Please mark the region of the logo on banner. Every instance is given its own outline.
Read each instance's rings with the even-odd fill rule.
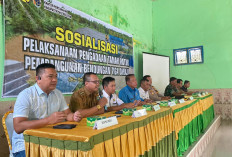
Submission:
[[[41,7],[41,0],[33,0],[33,4],[37,7]]]
[[[31,1],[29,0],[23,0],[21,1],[29,3]]]

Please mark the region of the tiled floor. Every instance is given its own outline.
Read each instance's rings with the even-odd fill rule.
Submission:
[[[203,153],[202,157],[232,157],[232,121],[230,120],[223,120],[222,119],[221,124],[214,136],[210,141],[208,146]]]

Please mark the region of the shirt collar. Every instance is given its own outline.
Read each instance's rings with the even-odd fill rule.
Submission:
[[[182,88],[187,89],[183,84]]]
[[[103,90],[102,89],[103,95],[103,97],[109,98],[110,96]]]
[[[39,87],[37,83],[36,82],[35,87],[37,91],[38,95],[40,95],[44,93],[46,94],[47,93],[43,92],[43,90]]]
[[[144,92],[146,92],[141,86],[140,89],[141,90]]]
[[[152,86],[150,86],[148,91],[152,89],[156,90],[154,86],[150,85]]]
[[[85,88],[87,87],[83,87],[86,94],[88,96],[92,94],[98,94],[98,92],[97,91],[92,93]]]
[[[46,93],[39,87],[37,83],[36,82],[35,87],[37,91],[39,96],[40,95],[43,94],[43,93],[47,95],[47,93]],[[51,91],[49,94],[53,93],[55,91]]]
[[[133,89],[127,85],[128,90],[132,92],[133,91],[135,91],[135,88]]]
[[[84,90],[87,95],[88,95],[92,94],[84,87]]]

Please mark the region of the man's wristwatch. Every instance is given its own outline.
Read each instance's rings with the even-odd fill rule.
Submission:
[[[102,107],[99,105],[97,105],[97,109],[100,110]]]

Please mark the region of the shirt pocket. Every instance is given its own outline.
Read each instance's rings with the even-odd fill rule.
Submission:
[[[31,107],[29,114],[30,119],[40,119],[42,114],[45,112],[44,109],[44,104],[40,101],[42,100],[38,100],[38,98],[33,98],[31,104],[30,108]]]
[[[115,99],[113,99],[112,103],[115,104],[117,104],[117,100]]]
[[[31,101],[32,101],[31,104],[31,108],[32,112],[34,112],[38,111],[39,107],[38,99],[36,98],[32,98]]]
[[[118,105],[116,100],[114,99],[113,98],[112,105],[113,106],[117,106]]]
[[[134,102],[135,99],[134,98],[130,98],[130,102]]]

